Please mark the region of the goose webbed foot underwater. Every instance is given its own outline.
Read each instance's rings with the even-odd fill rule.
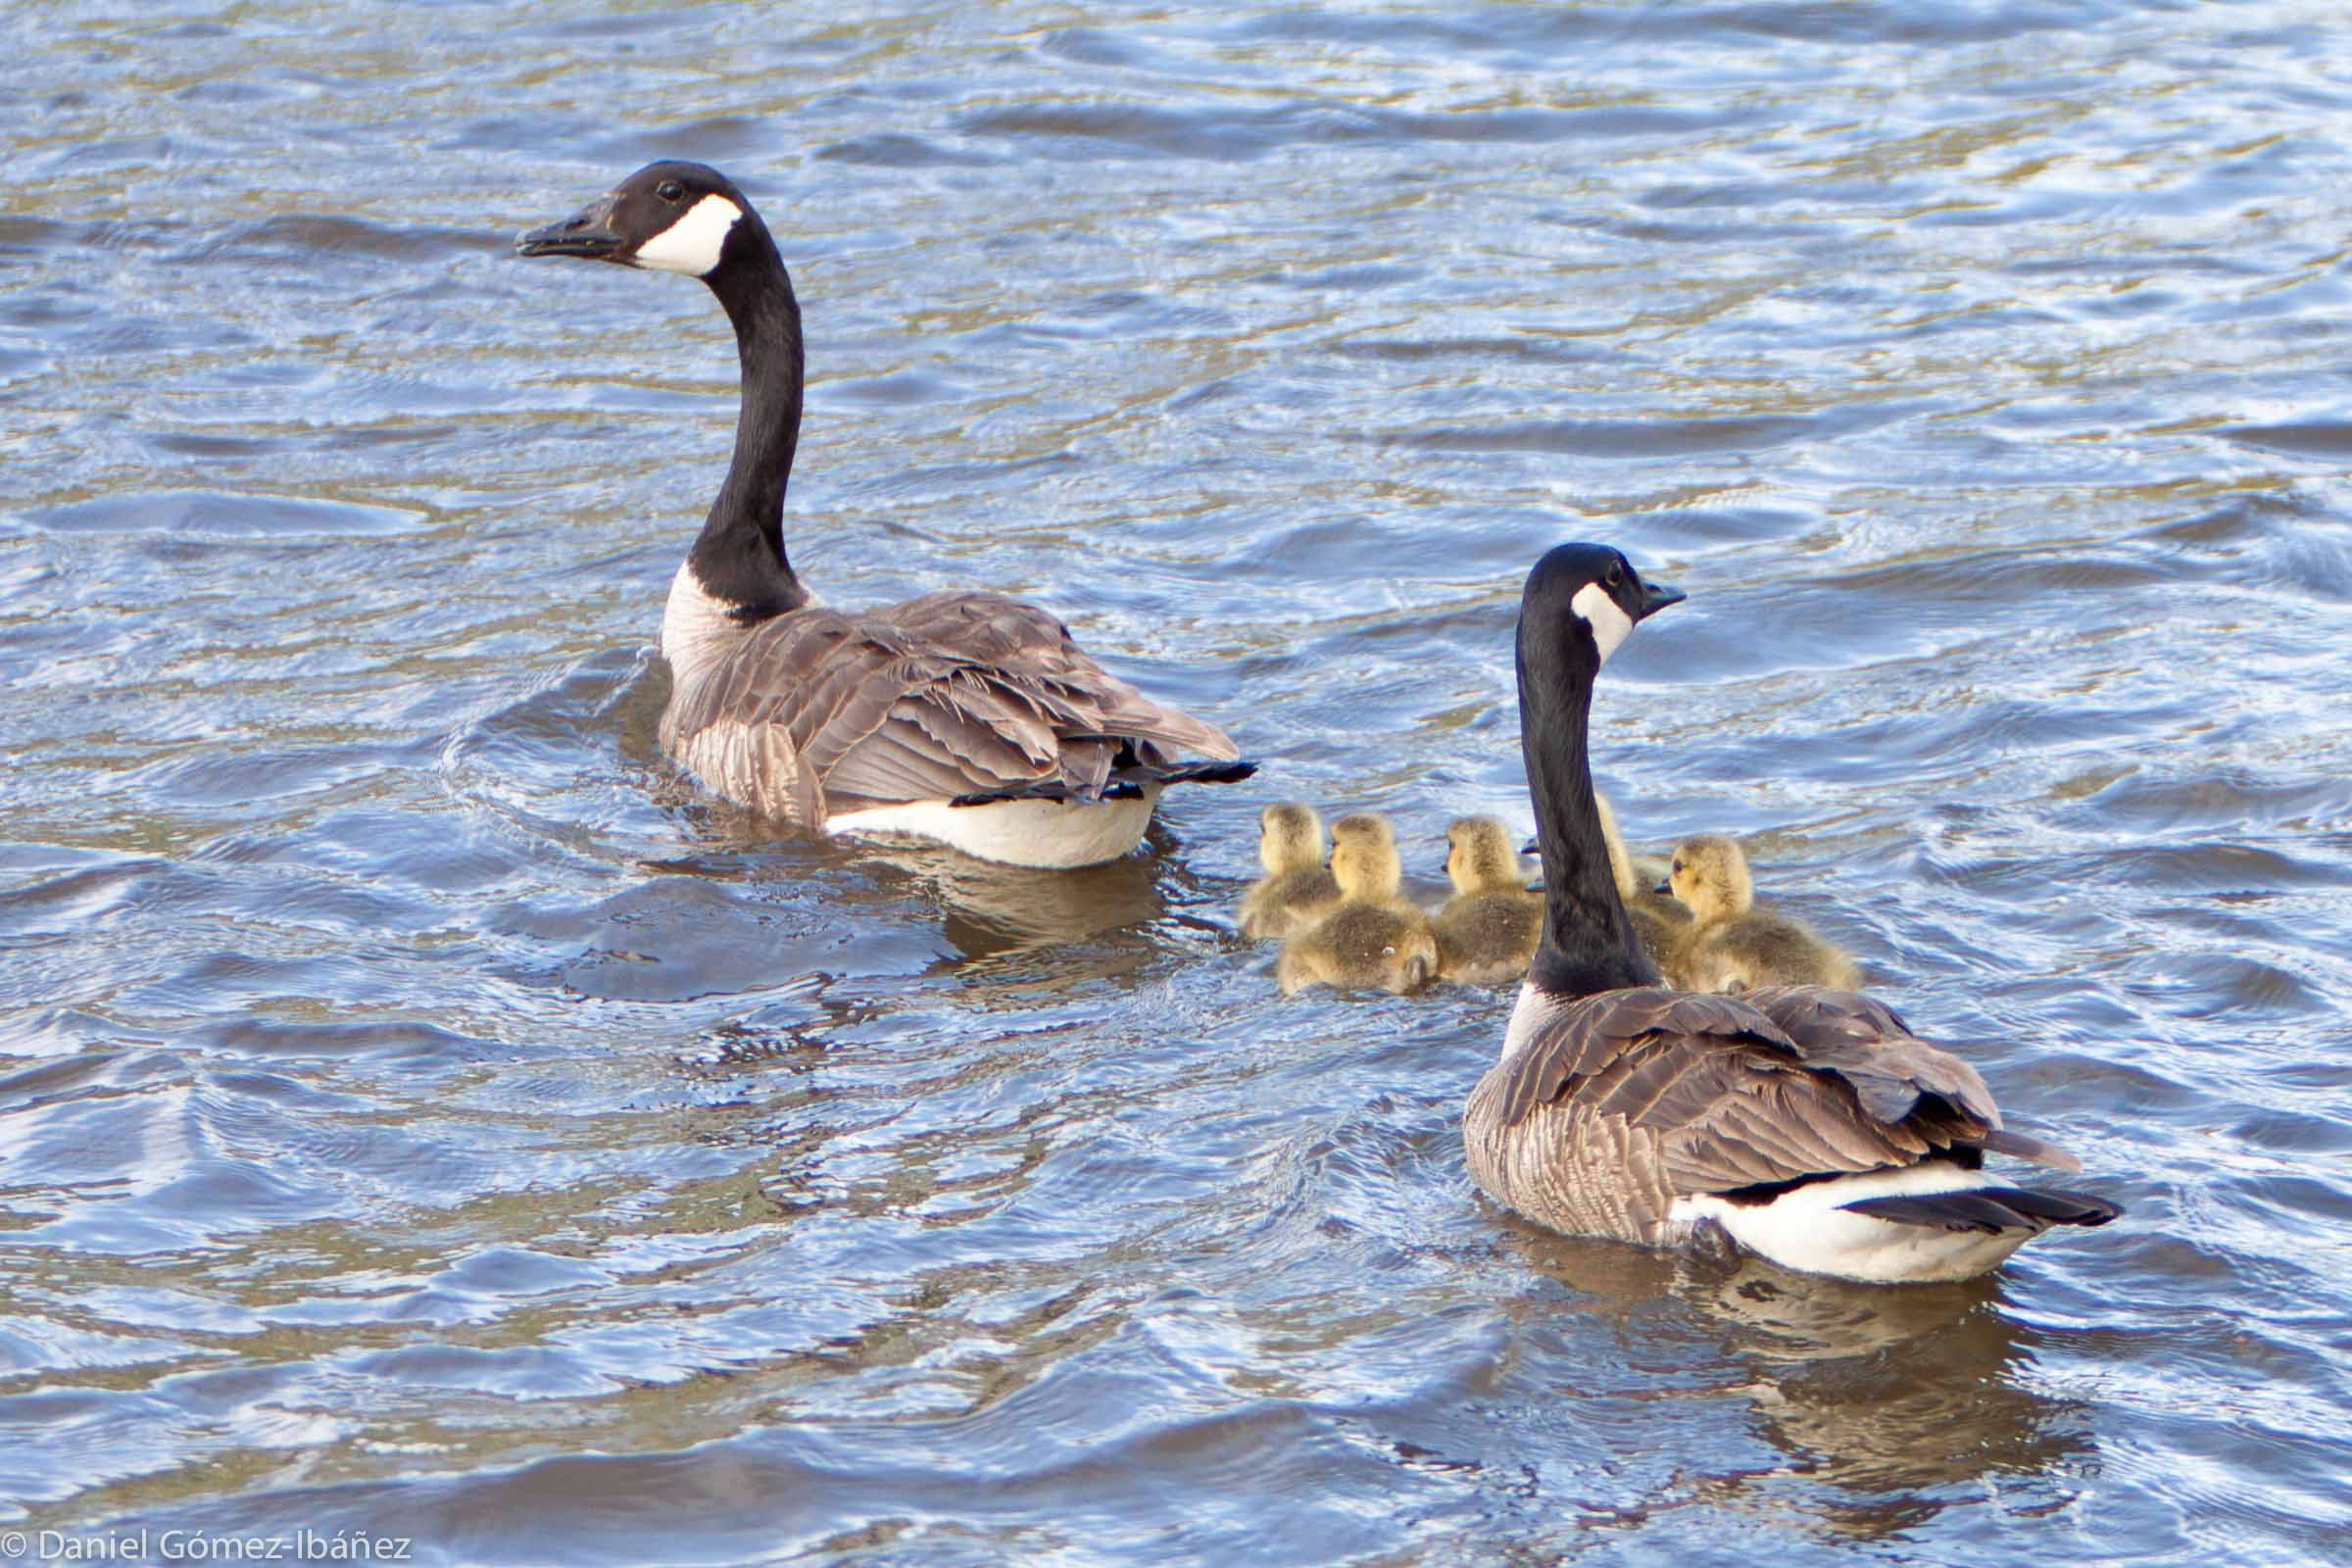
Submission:
[[[1700,1246],[1718,1235],[1788,1268],[1871,1282],[1956,1281],[1994,1269],[2024,1243],[2058,1226],[2101,1226],[2123,1210],[2087,1193],[2011,1185],[1983,1169],[1987,1155],[2012,1156],[2074,1172],[2081,1163],[2054,1145],[2007,1131],[1987,1087],[1969,1063],[1916,1037],[1889,1007],[1854,992],[1820,986],[1781,986],[1728,997],[1667,988],[1636,936],[1610,868],[1589,770],[1588,727],[1594,677],[1640,622],[1685,596],[1643,579],[1617,550],[1577,543],[1546,553],[1527,578],[1516,638],[1522,739],[1544,879],[1544,930],[1495,1064],[1475,1087],[1464,1114],[1465,1151],[1477,1184],[1503,1205],[1554,1230],[1658,1247]]]
[[[662,161],[642,169],[573,217],[519,236],[519,255],[595,261],[701,278],[723,306],[737,335],[743,389],[733,455],[723,485],[670,588],[660,640],[675,683],[660,727],[662,748],[712,792],[799,830],[820,834],[858,833],[940,842],[986,860],[1051,869],[1118,859],[1140,844],[1160,791],[1172,784],[1236,782],[1255,771],[1221,729],[1153,700],[1102,668],[1047,611],[995,594],[957,588],[864,612],[823,608],[796,575],[786,555],[781,514],[802,420],[806,371],[801,314],[789,274],[766,224],[731,179],[701,164]]]

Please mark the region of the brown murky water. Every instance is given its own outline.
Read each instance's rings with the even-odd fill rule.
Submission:
[[[0,341],[0,1556],[238,1537],[405,1538],[427,1563],[1799,1561],[2312,1564],[2352,1560],[2352,573],[2351,20],[2335,5],[1963,4],[887,9],[57,4],[7,9]],[[1284,1001],[1230,922],[1264,798],[1391,810],[1428,878],[1451,815],[1485,808],[1524,825],[1508,630],[1526,565],[1563,537],[1607,538],[1692,594],[1611,662],[1595,749],[1636,838],[1751,834],[1762,887],[1849,943],[1912,1021],[1979,1062],[2018,1121],[2072,1144],[2131,1216],[1968,1288],[1877,1291],[1549,1239],[1494,1212],[1463,1175],[1455,1114],[1498,1042],[1505,995]],[[513,261],[508,241],[660,154],[719,162],[760,198],[803,290],[815,382],[791,511],[795,563],[839,604],[973,582],[1040,597],[1119,668],[1232,727],[1268,765],[1255,786],[1174,799],[1148,858],[1069,879],[769,843],[675,782],[651,744],[663,679],[645,649],[732,434],[734,353],[708,296],[683,281]]]

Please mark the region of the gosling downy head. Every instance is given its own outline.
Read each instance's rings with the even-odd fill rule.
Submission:
[[[515,243],[522,257],[556,256],[607,262],[646,270],[673,271],[710,281],[738,256],[763,248],[772,255],[774,244],[758,214],[734,182],[709,166],[683,161],[662,161],[646,166],[568,219],[523,233]]]
[[[1320,816],[1311,807],[1296,803],[1276,803],[1262,808],[1259,857],[1262,867],[1271,877],[1294,871],[1316,869],[1324,864],[1326,840]]]
[[[1394,900],[1401,894],[1402,868],[1392,826],[1385,816],[1362,811],[1343,817],[1333,824],[1332,872],[1346,898],[1352,902]]]
[[[1523,892],[1525,884],[1524,868],[1505,825],[1498,819],[1488,815],[1458,819],[1449,826],[1446,872],[1457,894],[1492,892]]]
[[[1745,856],[1734,839],[1718,835],[1697,835],[1681,842],[1673,856],[1669,885],[1673,895],[1691,910],[1694,920],[1701,926],[1719,923],[1749,911],[1753,904],[1752,882]]]

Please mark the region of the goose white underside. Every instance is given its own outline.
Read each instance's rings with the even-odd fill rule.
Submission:
[[[1158,785],[1147,785],[1143,797],[1087,803],[1023,800],[958,808],[940,801],[905,803],[829,815],[824,825],[827,835],[859,835],[908,838],[944,844],[975,858],[1004,864],[1052,869],[1070,869],[1119,859],[1141,843],[1159,792]]]
[[[1678,1199],[1669,1214],[1674,1220],[1694,1225],[1711,1219],[1744,1248],[1789,1269],[1874,1283],[1941,1282],[1969,1279],[1992,1270],[2038,1232],[2021,1229],[1989,1234],[1891,1221],[1841,1210],[1842,1204],[1869,1198],[1952,1192],[2004,1185],[1993,1178],[1939,1159],[1906,1167],[1845,1176],[1805,1184],[1764,1204],[1739,1204],[1709,1194]]]

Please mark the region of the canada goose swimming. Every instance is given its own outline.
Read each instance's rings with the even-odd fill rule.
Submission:
[[[1276,940],[1315,920],[1340,904],[1343,892],[1325,861],[1325,836],[1320,817],[1309,806],[1281,802],[1262,808],[1259,858],[1266,874],[1246,893],[1241,907],[1241,930],[1246,937]]]
[[[1294,931],[1286,942],[1277,966],[1278,981],[1285,995],[1315,984],[1407,992],[1419,989],[1436,973],[1437,949],[1427,916],[1401,896],[1401,864],[1390,821],[1375,813],[1353,813],[1334,823],[1331,869],[1344,900],[1322,918]]]
[[[1449,826],[1446,871],[1456,892],[1433,920],[1440,977],[1472,984],[1490,984],[1522,978],[1534,954],[1543,912],[1542,897],[1526,892],[1524,870],[1503,822],[1489,815],[1459,819]]]
[[[1169,782],[1237,780],[1254,771],[1220,729],[1154,702],[1102,668],[1048,612],[999,595],[957,588],[862,613],[823,609],[791,569],[780,521],[803,413],[804,354],[800,312],[787,270],[762,220],[729,178],[700,164],[662,161],[644,168],[573,217],[518,237],[520,255],[581,258],[699,277],[717,297],[736,330],[744,390],[728,475],[670,589],[660,640],[675,680],[660,728],[663,747],[713,792],[808,832],[883,834],[942,842],[987,860],[1067,868],[1118,858],[1139,844],[1158,793]],[[1212,761],[1174,761],[1177,752],[1195,752]]]
[[[1868,1281],[1958,1280],[1987,1271],[2052,1225],[2104,1225],[2122,1210],[2087,1194],[2008,1187],[1981,1169],[1987,1152],[2012,1155],[2074,1171],[2080,1162],[2048,1143],[2004,1130],[1990,1094],[1970,1064],[1914,1037],[1892,1010],[1852,992],[1810,986],[1768,988],[1738,997],[1672,991],[1642,953],[1607,868],[1588,762],[1588,724],[1594,676],[1640,620],[1685,597],[1643,580],[1618,551],[1584,543],[1552,549],[1525,584],[1516,643],[1522,735],[1547,893],[1544,934],[1494,1065],[1474,1089],[1464,1115],[1465,1150],[1475,1180],[1494,1200],[1555,1230],[1660,1247],[1728,1239],[1786,1267]]]
[[[1743,852],[1736,841],[1716,834],[1687,838],[1674,852],[1668,882],[1675,897],[1690,910],[1691,920],[1679,935],[1667,968],[1687,990],[1722,991],[1764,985],[1822,985],[1854,991],[1862,985],[1861,971],[1851,957],[1791,917],[1753,907],[1752,881]]]
[[[1641,873],[1622,837],[1612,806],[1606,796],[1595,789],[1593,801],[1609,861],[1612,878],[1643,953],[1659,969],[1671,972],[1668,960],[1683,931],[1691,923],[1690,913],[1680,902],[1652,890],[1666,873],[1663,868],[1644,885]]]

